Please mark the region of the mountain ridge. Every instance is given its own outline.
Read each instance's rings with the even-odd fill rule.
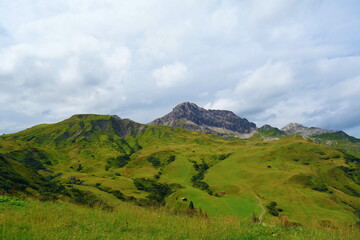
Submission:
[[[253,134],[256,129],[256,124],[238,116],[232,112],[227,110],[207,110],[196,105],[195,103],[185,102],[178,105],[169,113],[162,117],[156,119],[148,124],[153,125],[160,125],[174,127],[180,127],[189,130],[199,131],[204,133],[215,134],[227,137],[234,136],[239,137]]]
[[[293,134],[298,134],[306,138],[314,139],[319,142],[318,138],[331,140],[338,139],[336,140],[343,139],[352,142],[358,142],[360,139],[350,136],[343,131],[339,131],[324,129],[316,127],[307,127],[297,123],[290,123],[280,129],[266,124],[259,128],[257,127],[255,123],[251,122],[245,118],[240,117],[228,110],[221,110],[205,109],[200,107],[194,103],[187,102],[183,102],[174,107],[173,110],[164,116],[156,119],[149,123],[149,125],[153,125],[175,127],[179,127],[188,130],[217,135],[228,138],[234,137],[241,138],[248,138],[258,133],[267,140],[275,140],[286,135]]]
[[[75,115],[58,123],[36,126],[15,134],[0,136],[0,168],[12,174],[11,182],[6,183],[3,190],[12,193],[16,191],[43,196],[47,194],[54,198],[82,200],[88,192],[87,203],[97,198],[112,206],[116,206],[118,201],[124,201],[141,206],[165,206],[180,212],[187,212],[189,204],[181,199],[186,197],[210,216],[226,215],[242,217],[249,219],[253,214],[259,215],[263,212],[255,195],[260,197],[266,207],[274,200],[283,211],[279,213],[276,208],[266,213],[264,222],[279,221],[281,216],[289,217],[290,221],[306,224],[307,218],[316,216],[316,222],[328,221],[328,216],[336,215],[337,219],[329,222],[333,224],[341,224],[349,219],[353,222],[357,219],[353,212],[360,208],[359,164],[360,159],[339,151],[329,146],[319,144],[296,135],[286,135],[273,142],[256,136],[246,139],[228,139],[179,128],[139,124],[132,121],[108,115],[89,115]],[[278,132],[270,126],[263,126],[260,133],[270,137]],[[0,173],[1,179],[9,179],[6,174]],[[56,194],[61,186],[62,195]],[[17,185],[12,182],[21,181]],[[316,205],[319,201],[324,205]],[[310,200],[303,202],[305,198]]]

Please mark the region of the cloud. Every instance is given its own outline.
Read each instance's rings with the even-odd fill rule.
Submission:
[[[264,112],[267,108],[271,107],[279,101],[291,88],[291,86],[294,82],[292,71],[289,65],[281,62],[273,63],[269,62],[251,72],[247,73],[247,76],[239,81],[235,88],[231,89],[223,90],[217,93],[217,100],[212,103],[205,104],[206,108],[221,109],[227,109],[244,114],[245,115]]]
[[[288,63],[268,63],[252,72],[245,79],[241,79],[234,90],[229,89],[217,92],[217,100],[204,106],[211,108],[224,108],[232,110],[243,116],[247,117],[261,125],[270,122],[277,127],[281,127],[290,122],[298,122],[310,126],[320,126],[326,128],[338,130],[343,129],[355,129],[359,124],[357,120],[360,116],[355,109],[360,109],[358,92],[360,91],[360,65],[358,57],[342,57],[331,59],[321,59],[310,64]],[[309,76],[304,77],[304,72],[311,73]]]
[[[153,70],[152,75],[155,79],[157,86],[166,88],[175,86],[178,84],[182,83],[185,79],[186,75],[188,71],[187,67],[184,63],[177,62],[173,64],[164,65],[161,67],[157,69]]]
[[[92,112],[102,110],[112,111],[109,101],[116,95],[119,103],[126,95],[121,88],[123,80],[131,63],[131,51],[127,48],[119,45],[115,46],[103,41],[87,36],[76,36],[71,43],[63,44],[56,42],[45,44],[34,43],[30,44],[17,44],[1,50],[0,57],[6,60],[0,67],[0,81],[4,87],[0,89],[1,96],[12,100],[1,109],[11,110],[30,116],[45,112],[54,118],[64,117],[64,115],[87,111]]]
[[[270,1],[250,0],[208,1],[176,0],[169,2],[154,0],[124,1],[68,0],[64,1],[24,0],[0,1],[0,132],[11,132],[37,123],[59,121],[76,113],[90,113],[117,114],[122,117],[128,117],[140,122],[148,122],[171,110],[179,102],[190,101],[209,108],[228,109],[259,124],[267,123],[280,127],[290,122],[298,122],[309,125],[337,129],[349,129],[360,138],[357,110],[359,101],[360,49],[359,41],[360,32],[356,30],[360,23],[360,4],[356,1],[349,1],[345,4],[335,1],[314,1],[276,0]]]

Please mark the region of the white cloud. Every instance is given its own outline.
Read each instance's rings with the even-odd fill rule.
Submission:
[[[187,66],[184,64],[179,62],[175,62],[177,63],[165,65],[159,68],[152,71],[152,75],[155,79],[157,86],[166,88],[175,86],[181,83],[185,80],[186,80],[186,75],[188,71]]]
[[[289,65],[281,62],[273,63],[269,62],[253,71],[248,73],[246,77],[240,80],[235,88],[219,91],[217,94],[218,99],[213,102],[206,105],[208,108],[217,109],[227,109],[245,114],[250,113],[254,111],[258,112],[263,111],[275,104],[284,94],[290,90],[291,86],[294,82],[292,70]]]
[[[229,6],[231,7],[221,8],[217,10],[212,14],[211,23],[212,27],[214,30],[218,30],[221,32],[228,32],[234,29],[238,24],[238,15],[237,8],[234,6]]]
[[[23,0],[0,1],[0,117],[4,124],[0,126],[0,132],[47,121],[59,121],[72,114],[86,112],[118,114],[122,117],[132,117],[141,122],[149,122],[182,101],[191,101],[210,108],[227,109],[258,123],[278,125],[296,121],[315,126],[358,130],[358,114],[354,109],[359,109],[359,87],[360,65],[359,46],[360,31],[354,31],[360,25],[360,4],[354,0],[346,4],[338,1],[303,1],[287,0],[201,1],[183,0],[165,1],[153,0],[125,1],[69,0],[65,1]]]
[[[239,82],[235,90],[236,94],[242,95],[246,94],[246,97],[255,98],[259,100],[265,99],[269,97],[273,97],[278,95],[285,91],[287,91],[293,80],[292,72],[288,64],[280,62],[272,63],[270,62],[252,72],[245,80]]]

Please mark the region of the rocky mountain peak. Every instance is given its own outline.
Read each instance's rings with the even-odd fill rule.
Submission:
[[[295,133],[301,131],[308,129],[308,128],[298,123],[289,123],[289,124],[282,128],[281,130],[284,131],[289,134]]]
[[[179,104],[172,110],[177,111],[175,110],[180,111],[189,111],[197,109],[199,109],[199,108],[196,104],[188,102],[184,102],[184,103]]]
[[[297,133],[305,137],[310,137],[310,136],[334,132],[335,131],[313,127],[306,127],[300,124],[296,123],[291,123],[280,129],[288,134]]]
[[[184,128],[190,130],[200,131],[202,132],[216,134],[224,136],[229,136],[234,134],[248,134],[253,132],[256,128],[255,123],[250,122],[246,119],[238,116],[233,113],[233,112],[225,110],[207,110],[198,106],[193,103],[185,102],[178,105],[168,114],[163,117],[157,119],[150,123],[152,125],[161,125]]]

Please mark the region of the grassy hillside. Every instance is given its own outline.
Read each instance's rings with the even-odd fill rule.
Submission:
[[[345,137],[336,133],[332,133],[330,134],[326,134],[311,136],[311,137],[314,141],[319,143],[321,144],[328,145],[342,152],[345,152],[358,158],[360,158],[360,140],[349,136]]]
[[[277,128],[272,127],[268,125],[266,125],[258,129],[258,132],[262,137],[267,138],[278,138],[288,135],[283,131],[282,131]]]
[[[176,215],[163,208],[154,210],[141,208],[124,203],[115,211],[106,211],[96,208],[88,208],[66,203],[57,203],[32,201],[24,201],[0,196],[0,238],[9,240],[28,239],[67,239],[171,239],[254,239],[324,239],[328,240],[351,239],[357,239],[360,231],[356,228],[320,229],[292,228],[267,224],[255,224],[246,219],[241,220],[233,217],[219,217],[207,218],[202,216]]]
[[[76,115],[58,124],[40,125],[15,134],[0,136],[0,154],[15,161],[18,166],[31,171],[31,176],[45,177],[58,184],[64,186],[65,192],[71,192],[70,196],[57,197],[64,200],[75,197],[73,191],[80,191],[84,194],[113,207],[121,206],[124,202],[142,206],[164,206],[174,212],[183,213],[188,211],[190,200],[194,204],[196,212],[212,217],[232,216],[250,220],[254,216],[265,223],[274,224],[302,225],[332,228],[356,224],[358,218],[356,211],[360,210],[359,164],[349,160],[347,155],[328,146],[321,145],[296,135],[290,135],[275,141],[265,141],[258,135],[246,140],[225,138],[170,127],[140,125],[131,121],[103,115]],[[15,173],[23,172],[13,168]]]

